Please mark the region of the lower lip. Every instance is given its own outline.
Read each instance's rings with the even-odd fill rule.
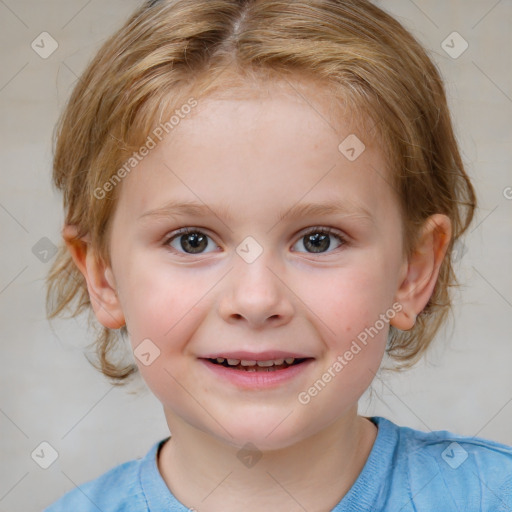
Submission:
[[[305,371],[314,360],[309,358],[300,364],[292,365],[286,368],[269,372],[265,371],[259,371],[251,372],[243,370],[229,369],[222,365],[213,363],[207,359],[199,359],[211,371],[221,378],[227,380],[233,384],[242,388],[251,389],[262,389],[276,387],[297,377]]]

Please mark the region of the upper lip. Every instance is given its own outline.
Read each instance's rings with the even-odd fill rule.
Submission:
[[[290,358],[300,359],[311,358],[311,356],[294,352],[290,352],[273,350],[271,351],[258,352],[240,351],[229,351],[217,352],[203,356],[200,358],[211,359],[221,358],[230,359],[235,359],[251,361],[266,361]]]

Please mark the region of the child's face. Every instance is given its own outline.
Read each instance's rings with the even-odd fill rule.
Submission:
[[[362,331],[372,326],[391,309],[404,274],[400,211],[385,169],[385,160],[363,132],[355,135],[368,146],[356,160],[350,161],[337,147],[352,132],[347,119],[338,122],[339,132],[334,132],[331,112],[310,94],[306,103],[298,94],[276,93],[268,97],[221,100],[205,99],[125,178],[112,226],[111,253],[112,275],[134,350],[146,338],[145,359],[153,360],[156,345],[161,354],[148,366],[137,361],[144,379],[164,406],[170,425],[179,420],[233,444],[251,441],[261,449],[282,448],[318,432],[355,410],[357,401],[370,384],[382,360],[388,332],[388,323],[348,358],[344,356]],[[272,350],[311,359],[291,369],[265,373],[220,368],[204,358],[241,351],[257,354]],[[344,207],[342,211],[326,214],[286,215],[291,209],[307,203],[325,207],[334,200]],[[151,215],[169,203],[196,202],[205,210],[202,214],[165,212]],[[180,235],[167,243],[173,232],[186,226],[200,233],[201,238]],[[319,392],[307,392],[330,369]],[[316,227],[317,239],[304,238],[308,228]],[[244,371],[245,383],[229,378]],[[340,355],[343,359],[342,370],[332,368]],[[327,227],[335,232],[325,237]]]

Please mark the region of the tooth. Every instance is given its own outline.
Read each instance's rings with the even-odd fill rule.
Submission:
[[[270,360],[266,361],[257,361],[257,365],[260,367],[270,367],[274,365],[274,361],[273,360]]]
[[[291,365],[295,360],[295,358],[289,357],[291,358],[286,358],[285,361],[288,365]]]
[[[257,371],[255,367],[251,367],[246,370],[248,372],[255,372]]]
[[[217,359],[216,357],[216,361],[219,363],[223,363],[225,360],[225,358],[218,357]]]
[[[256,365],[256,361],[250,360],[241,360],[240,364],[243,366],[252,366]]]
[[[274,363],[274,365],[279,366],[277,365],[282,365],[284,361],[284,359],[277,359],[273,361]]]
[[[236,359],[227,359],[228,364],[234,366],[238,365],[240,362],[240,360]]]

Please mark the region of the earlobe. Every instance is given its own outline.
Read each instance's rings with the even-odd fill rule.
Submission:
[[[122,311],[120,302],[116,292],[114,276],[110,267],[106,266],[92,248],[90,240],[87,236],[80,238],[76,237],[78,232],[76,226],[65,225],[62,231],[62,236],[75,263],[85,278],[92,307],[99,322],[104,326],[111,329],[118,329],[125,325],[125,319]]]
[[[417,315],[424,309],[432,295],[439,273],[440,268],[451,239],[451,221],[446,215],[436,214],[429,217],[424,223],[421,234],[412,255],[404,265],[395,300],[402,305],[402,309],[391,321],[391,325],[401,330],[410,330],[415,324]]]

